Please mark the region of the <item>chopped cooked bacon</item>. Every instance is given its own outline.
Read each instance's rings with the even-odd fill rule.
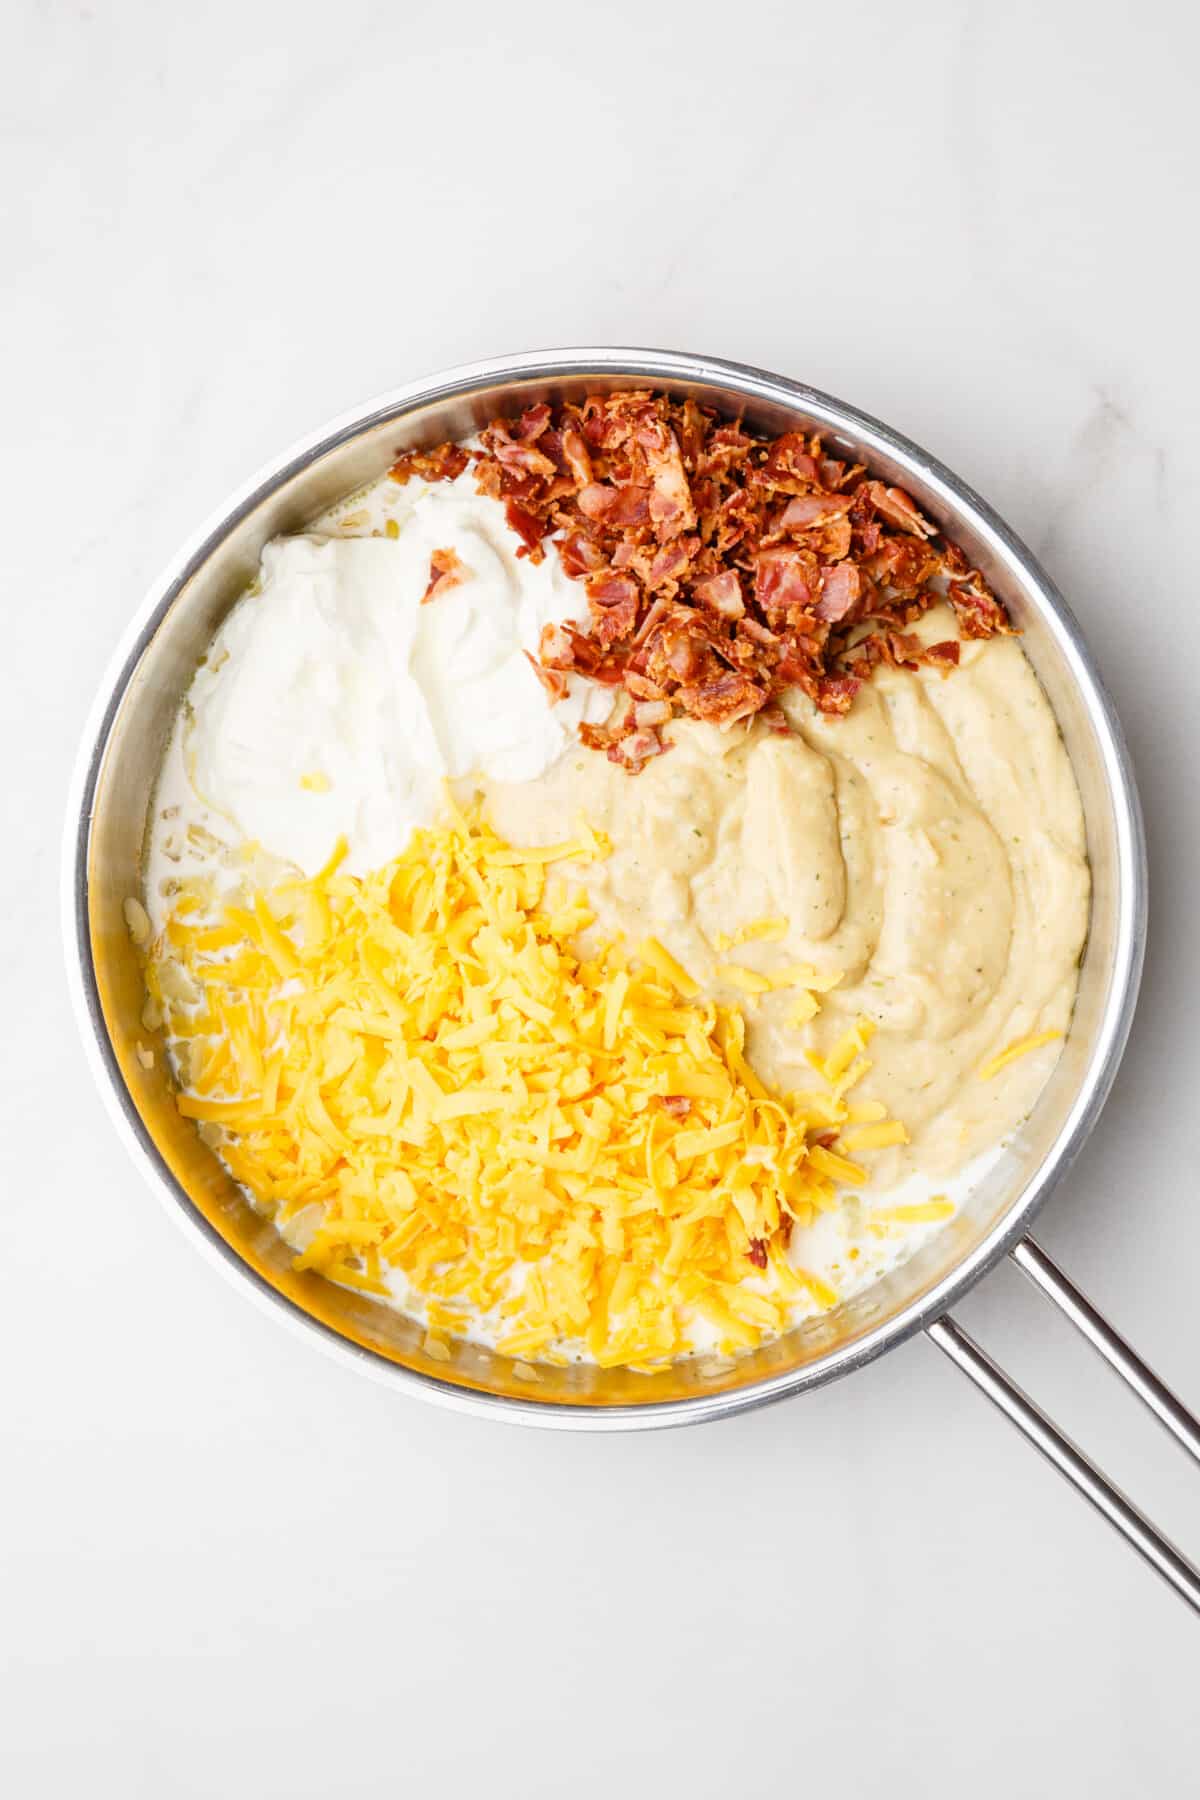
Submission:
[[[673,433],[665,432],[666,441],[656,443],[654,449],[646,446],[651,478],[649,511],[660,538],[669,538],[692,528],[696,522],[696,515],[679,445]]]
[[[667,701],[667,691],[665,687],[627,666],[623,676],[623,685],[626,691],[637,700],[656,701]]]
[[[521,538],[523,547],[517,555],[528,555],[532,562],[542,561],[543,554],[541,543],[544,529],[537,517],[514,499],[509,499],[506,504],[506,519],[511,529]]]
[[[906,532],[921,538],[930,538],[937,534],[937,527],[923,517],[908,494],[898,487],[889,487],[878,481],[872,480],[864,484],[868,495],[878,513],[889,523]]]
[[[448,441],[429,450],[408,450],[399,455],[389,471],[391,479],[402,485],[406,484],[413,475],[430,482],[455,479],[469,466],[470,454],[458,444]]]
[[[781,706],[774,704],[763,707],[759,716],[766,727],[774,734],[784,736],[790,736],[792,728],[786,714]]]
[[[814,610],[817,618],[830,623],[840,623],[852,615],[858,607],[862,594],[862,578],[859,568],[853,564],[842,562],[822,571],[821,596]]]
[[[674,1117],[681,1119],[690,1116],[692,1108],[692,1102],[687,1096],[667,1094],[659,1097],[660,1106]]]
[[[519,418],[514,429],[516,436],[523,440],[532,440],[542,435],[550,424],[552,415],[550,406],[544,402],[527,409]]]
[[[538,652],[552,700],[571,671],[615,690],[616,705],[605,726],[582,725],[581,739],[634,772],[666,748],[660,728],[679,712],[725,724],[758,713],[770,730],[789,730],[777,696],[796,685],[827,715],[843,714],[878,666],[954,668],[960,652],[956,639],[925,646],[910,627],[943,597],[951,604],[964,640],[1012,630],[1007,615],[962,551],[923,515],[908,493],[825,451],[819,436],[794,430],[769,441],[751,435],[740,421],[720,421],[695,401],[631,389],[553,405],[539,401],[514,420],[499,419],[482,432],[475,456],[477,487],[502,502],[522,555],[538,563],[551,542],[567,574],[587,585],[588,624],[546,626]],[[393,472],[397,480],[451,478],[468,462],[459,445],[401,455]]]
[[[469,579],[472,572],[452,548],[439,548],[432,552],[430,562],[430,580],[421,598],[421,604],[430,603],[441,594]]]
[[[554,461],[530,443],[513,443],[497,445],[496,454],[504,467],[518,469],[524,474],[536,476],[553,475],[556,471]]]
[[[551,670],[571,670],[576,666],[574,645],[569,629],[554,623],[548,623],[542,629],[539,645],[540,664]]]
[[[687,712],[698,718],[726,725],[759,710],[767,699],[767,692],[740,674],[729,672],[682,690],[678,697]]]
[[[605,567],[606,562],[605,555],[599,544],[586,531],[577,528],[564,534],[557,542],[559,557],[567,574],[576,579]]]
[[[786,433],[770,444],[759,475],[761,483],[781,491],[801,493],[810,485],[816,486],[819,482],[818,466],[810,447],[810,442],[802,433]]]
[[[650,561],[643,578],[648,589],[653,591],[667,584],[677,585],[680,578],[688,568],[692,558],[699,547],[699,540],[693,537],[681,537],[657,550]],[[639,566],[636,558],[633,566]]]
[[[766,1270],[768,1263],[768,1252],[766,1239],[760,1237],[751,1237],[749,1241],[747,1253],[748,1258],[754,1267],[760,1270]]]
[[[725,619],[739,619],[746,614],[738,573],[733,570],[724,570],[695,584],[692,589],[693,598]]]
[[[528,652],[524,651],[525,656],[544,689],[551,705],[557,704],[567,693],[567,676],[560,670],[546,665]]]
[[[832,714],[845,714],[849,709],[861,685],[861,680],[855,677],[838,677],[822,676],[816,683],[816,701],[820,710]]]
[[[818,492],[799,495],[789,501],[779,520],[779,529],[787,531],[807,531],[815,526],[826,524],[850,511],[853,501],[852,497],[844,494]]]
[[[818,566],[812,553],[793,546],[781,545],[760,551],[756,559],[755,598],[771,624],[786,620],[789,612],[810,608],[820,592]]]
[[[573,428],[566,428],[562,434],[562,454],[568,470],[578,487],[582,489],[592,483],[592,465],[586,444],[580,432]]]
[[[486,452],[495,457],[503,471],[523,477],[547,477],[556,474],[556,465],[533,441],[549,422],[550,409],[543,406],[526,412],[515,428],[517,437],[504,419],[498,420],[481,433],[480,440]]]
[[[606,515],[606,523],[611,527],[619,529],[631,529],[644,525],[651,516],[651,491],[645,486],[631,482],[618,487],[616,499]]]
[[[687,682],[695,676],[704,663],[706,652],[705,639],[687,630],[681,631],[664,631],[660,642],[661,654],[671,674],[681,682]]]
[[[884,659],[894,667],[912,669],[919,667],[923,652],[923,647],[920,639],[912,634],[896,631],[886,631],[880,641]]]
[[[948,585],[947,595],[954,609],[961,632],[967,638],[984,638],[1010,628],[1003,610],[984,584],[978,571],[971,571],[965,580],[954,580]]]
[[[816,676],[820,669],[821,659],[818,645],[797,630],[781,636],[782,650],[775,665],[776,685],[799,685],[811,694]]]
[[[586,518],[599,522],[603,522],[617,499],[616,489],[604,483],[593,482],[586,485],[577,496],[577,506]]]
[[[940,570],[939,554],[927,543],[906,538],[885,540],[878,549],[864,556],[861,565],[871,581],[895,595],[906,597],[915,597]]]
[[[607,752],[609,760],[625,765],[632,772],[639,772],[646,762],[665,751],[668,747],[653,729],[640,729],[609,744]]]
[[[827,458],[820,461],[820,482],[826,489],[834,491],[840,490],[850,481],[864,473],[864,466],[860,464],[850,465],[840,460]]]
[[[781,641],[779,634],[769,629],[750,616],[746,616],[739,625],[738,630],[739,637],[764,647],[773,648],[779,645]]]
[[[607,646],[630,635],[637,620],[639,590],[637,582],[631,575],[603,573],[591,576],[585,584],[593,623],[593,631],[600,645]]]

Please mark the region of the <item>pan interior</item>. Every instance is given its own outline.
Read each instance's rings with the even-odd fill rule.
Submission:
[[[213,535],[152,606],[140,655],[117,702],[99,762],[86,841],[86,906],[81,951],[103,1057],[153,1174],[187,1216],[276,1299],[393,1375],[466,1400],[471,1394],[552,1409],[666,1409],[670,1415],[695,1416],[818,1382],[857,1364],[939,1311],[1014,1239],[1092,1122],[1119,1052],[1136,973],[1141,896],[1136,807],[1109,722],[1068,616],[1015,542],[973,497],[912,447],[833,401],[747,370],[646,353],[646,360],[553,369],[553,358],[502,378],[475,371],[367,414],[278,470]],[[291,1254],[176,1110],[161,1053],[147,1071],[136,1056],[136,1043],[162,1044],[142,1026],[143,978],[123,920],[122,902],[137,890],[150,799],[176,710],[213,633],[254,573],[266,540],[302,527],[327,505],[381,475],[401,448],[465,436],[497,414],[529,403],[629,385],[633,380],[691,394],[767,433],[809,427],[903,486],[956,536],[1021,625],[1024,646],[1057,715],[1081,791],[1093,880],[1092,917],[1071,1034],[1038,1105],[965,1209],[910,1261],[843,1305],[725,1367],[686,1361],[654,1376],[583,1366],[539,1369],[535,1385],[506,1358],[469,1345],[454,1345],[451,1363],[433,1362],[421,1348],[423,1331],[391,1307],[290,1268]]]

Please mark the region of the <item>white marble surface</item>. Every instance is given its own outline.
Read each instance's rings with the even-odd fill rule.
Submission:
[[[90,1086],[59,974],[56,885],[60,815],[74,739],[109,650],[152,573],[236,481],[329,413],[435,366],[513,348],[586,341],[676,344],[770,365],[847,397],[924,441],[980,488],[1043,555],[1085,622],[1131,738],[1148,810],[1154,889],[1151,954],[1134,1040],[1108,1113],[1042,1228],[1046,1243],[1192,1400],[1200,1399],[1197,838],[1200,699],[1194,550],[1200,450],[1195,424],[1196,12],[1181,1],[753,7],[505,4],[73,5],[10,0],[0,27],[6,94],[3,159],[5,622],[3,841],[8,851],[0,1249],[5,1473],[0,1504],[0,1788],[13,1796],[264,1797],[794,1793],[1175,1795],[1195,1787],[1197,1624],[923,1341],[835,1388],[720,1428],[620,1440],[512,1432],[400,1401],[292,1340],[195,1257],[129,1168]],[[1200,1554],[1200,1479],[1013,1272],[1000,1271],[962,1315],[1164,1522]]]

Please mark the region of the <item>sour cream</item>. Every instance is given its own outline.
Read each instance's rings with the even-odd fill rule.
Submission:
[[[361,873],[398,855],[415,827],[434,818],[443,779],[471,776],[522,783],[541,776],[576,738],[580,720],[605,716],[610,696],[573,677],[565,697],[552,707],[530,663],[546,623],[583,620],[587,596],[552,552],[538,565],[521,556],[498,502],[477,493],[470,473],[453,483],[384,489],[386,532],[376,536],[311,534],[277,539],[264,548],[257,586],[232,609],[192,684],[183,756],[194,790],[209,809],[231,821],[239,834],[310,874],[323,863],[339,835],[349,842],[349,868]],[[424,605],[434,551],[453,551],[462,578]]]

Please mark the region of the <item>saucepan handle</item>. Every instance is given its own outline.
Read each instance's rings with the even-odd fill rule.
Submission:
[[[1011,1380],[973,1339],[948,1314],[926,1328],[929,1336],[1031,1442],[1131,1544],[1192,1608],[1200,1613],[1200,1569],[1190,1562],[1049,1418],[1021,1388]],[[1031,1238],[1026,1237],[1012,1250],[1013,1261],[1045,1295],[1054,1302],[1185,1448],[1200,1461],[1200,1423]]]

